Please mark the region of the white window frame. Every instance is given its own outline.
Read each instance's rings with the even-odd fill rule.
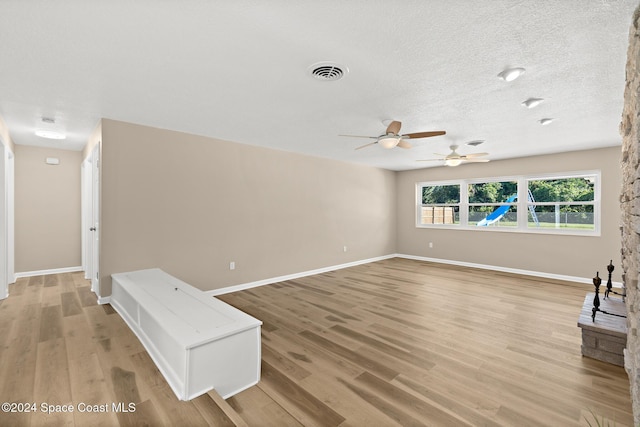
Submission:
[[[513,176],[505,176],[467,179],[416,182],[416,199],[415,220],[416,228],[428,228],[462,230],[485,232],[530,233],[535,234],[552,234],[590,236],[600,236],[601,230],[601,170],[595,170],[580,171]],[[528,181],[539,180],[562,179],[583,177],[591,175],[595,176],[594,191],[594,200],[590,203],[577,203],[581,205],[594,204],[594,228],[585,230],[562,228],[537,228],[528,226]],[[468,198],[468,185],[489,182],[503,182],[506,181],[516,181],[518,185],[517,213],[518,223],[517,227],[480,227],[468,224],[469,203]],[[460,185],[459,224],[421,224],[422,196],[422,187],[427,186],[440,186],[443,185]],[[560,203],[564,205],[573,203]]]
[[[465,224],[471,229],[480,228],[488,228],[486,227],[478,227],[475,225],[468,225],[468,215],[470,206],[492,206],[505,204],[507,202],[499,203],[469,203],[468,198],[468,184],[477,184],[493,182],[516,182],[518,187],[518,202],[509,203],[516,206],[519,213],[520,211],[520,203],[519,205],[520,196],[519,192],[520,184],[519,177],[515,176],[504,176],[502,177],[483,178],[473,179],[468,179],[464,180],[465,192],[467,196],[465,203],[466,203],[465,213],[467,220]],[[519,227],[503,227],[500,229],[507,229],[514,230]],[[518,213],[518,224],[520,224],[520,217]]]
[[[467,189],[460,180],[449,180],[447,181],[442,181],[423,183],[418,183],[416,187],[416,199],[418,202],[416,213],[416,222],[417,226],[425,226],[425,225],[421,224],[422,210],[422,206],[445,206],[443,207],[452,206],[457,206],[459,210],[460,220],[460,224],[425,224],[430,227],[443,228],[441,227],[458,229],[462,223],[462,215],[464,211],[466,217],[466,208],[463,204],[463,201],[468,199]],[[421,184],[427,184],[430,186],[447,186],[456,185],[460,186],[460,200],[458,204],[432,204],[422,205],[422,188],[426,185],[419,185]]]

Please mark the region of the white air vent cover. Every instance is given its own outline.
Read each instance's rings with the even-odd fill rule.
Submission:
[[[309,74],[315,78],[322,81],[336,81],[340,79],[348,73],[348,68],[344,66],[331,62],[322,62],[311,65],[308,69]]]

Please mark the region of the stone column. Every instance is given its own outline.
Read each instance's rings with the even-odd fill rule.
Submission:
[[[635,426],[640,424],[640,341],[638,337],[638,331],[640,316],[640,292],[638,285],[640,266],[640,117],[640,7],[635,11],[630,31],[626,70],[626,83],[624,95],[624,105],[620,130],[622,138],[622,155],[621,166],[622,170],[621,211],[622,263],[623,279],[627,294],[626,304],[628,317],[627,322],[628,329],[627,344],[625,351],[625,368],[629,376]]]

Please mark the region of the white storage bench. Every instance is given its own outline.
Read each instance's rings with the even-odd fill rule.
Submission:
[[[225,399],[257,383],[260,378],[261,350],[261,321],[183,282],[159,269],[150,269],[112,275],[112,289],[111,304],[138,337],[179,399],[190,400],[213,389]]]

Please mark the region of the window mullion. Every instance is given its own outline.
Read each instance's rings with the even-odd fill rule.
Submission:
[[[459,213],[460,225],[465,228],[468,224],[468,212],[469,208],[468,195],[468,181],[462,181],[460,185],[460,207]]]
[[[518,223],[517,228],[521,230],[527,229],[528,225],[528,183],[525,177],[518,177],[518,198],[517,213]]]

